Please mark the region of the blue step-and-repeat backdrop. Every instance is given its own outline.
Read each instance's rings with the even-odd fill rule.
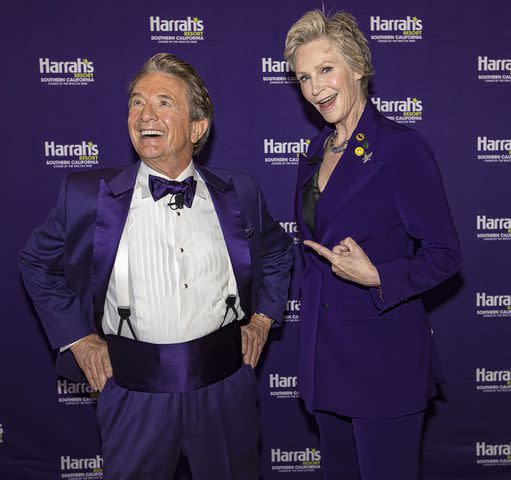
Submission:
[[[271,210],[295,242],[299,242],[292,210],[298,156],[304,152],[322,124],[320,117],[305,106],[296,81],[281,55],[288,27],[306,11],[321,6],[320,0],[261,0],[257,2],[189,0],[104,1],[74,2],[57,0],[13,2],[3,7],[2,49],[3,161],[2,293],[1,308],[0,478],[10,480],[103,479],[95,412],[96,394],[85,384],[75,384],[54,375],[52,352],[22,286],[15,257],[34,227],[42,222],[55,202],[59,183],[68,172],[129,163],[135,159],[127,132],[127,82],[149,56],[162,50],[174,53],[193,64],[205,80],[216,108],[213,137],[198,161],[248,172],[260,181]],[[425,299],[447,382],[429,410],[424,437],[423,478],[427,480],[503,480],[511,478],[511,64],[511,3],[507,0],[450,2],[437,0],[347,0],[336,2],[324,1],[327,12],[343,8],[354,14],[370,42],[376,73],[370,100],[389,118],[422,131],[435,149],[462,245],[464,260],[462,273],[429,293]],[[265,480],[279,479],[284,472],[297,479],[321,479],[321,454],[313,420],[304,411],[297,394],[296,366],[300,300],[292,287],[282,330],[273,332],[258,371],[263,432],[261,448]]]

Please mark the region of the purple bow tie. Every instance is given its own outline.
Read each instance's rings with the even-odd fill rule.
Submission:
[[[153,175],[149,175],[149,187],[154,201],[157,201],[169,194],[174,195],[182,194],[186,207],[191,208],[196,189],[196,181],[191,175],[182,181],[175,181],[169,180]]]

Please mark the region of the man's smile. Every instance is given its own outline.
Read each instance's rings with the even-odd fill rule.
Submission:
[[[164,131],[153,129],[143,129],[145,130],[140,130],[140,133],[142,137],[160,137],[165,135],[166,134]]]

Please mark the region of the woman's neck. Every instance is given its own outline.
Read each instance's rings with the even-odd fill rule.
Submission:
[[[348,115],[343,119],[335,124],[335,128],[337,132],[335,144],[337,146],[341,144],[344,141],[350,138],[357,125],[364,110],[366,103],[367,99],[361,92],[353,104],[353,105]]]

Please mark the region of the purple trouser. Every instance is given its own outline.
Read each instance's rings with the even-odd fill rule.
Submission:
[[[348,418],[325,412],[317,411],[315,415],[320,434],[322,479],[328,480],[419,480],[419,464],[421,448],[421,437],[424,412],[393,418]]]
[[[114,339],[120,347],[121,354],[109,345],[115,376],[108,380],[99,398],[97,416],[103,442],[104,476],[105,480],[172,480],[181,455],[186,456],[194,480],[255,480],[260,478],[260,460],[258,448],[259,434],[259,414],[257,404],[257,380],[251,366],[243,365],[227,377],[202,387],[191,389],[186,388],[187,376],[181,372],[178,376],[179,390],[172,393],[159,390],[160,385],[169,385],[169,375],[149,380],[150,391],[120,386],[119,381],[140,383],[136,375],[129,379],[131,370],[136,370],[136,365],[132,364],[127,368],[131,358],[122,359],[123,354],[132,352],[132,345],[136,350],[141,367],[146,374],[149,369],[156,376],[160,368],[168,372],[168,361],[175,367],[178,362],[182,371],[190,362],[183,362],[182,343],[177,347],[178,355],[172,346],[156,346],[142,342],[133,343],[126,351],[126,344],[133,341]],[[212,372],[197,371],[197,362],[190,355],[192,375],[187,375],[192,384],[196,384],[198,378],[206,378]],[[210,342],[200,346],[201,357],[216,354],[218,362],[220,356]],[[222,351],[228,350],[232,346],[230,341]],[[148,348],[148,356],[139,347]],[[194,354],[198,350],[192,345]]]

